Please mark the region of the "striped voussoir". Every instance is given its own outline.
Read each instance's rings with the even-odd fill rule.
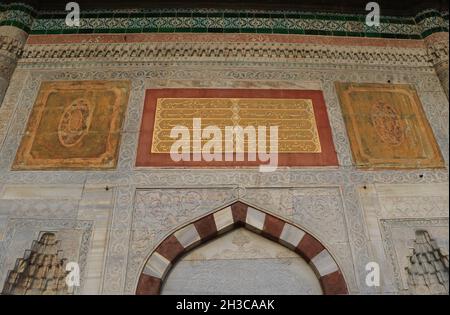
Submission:
[[[288,223],[281,219],[251,207],[241,202],[237,202],[232,205],[217,211],[198,220],[178,230],[164,240],[156,249],[148,259],[138,281],[136,293],[140,295],[152,295],[159,294],[163,282],[168,272],[180,256],[196,246],[232,229],[239,227],[244,227],[267,238],[277,242],[294,251],[304,258],[313,269],[321,284],[324,294],[348,294],[347,286],[341,271],[333,258],[325,247],[314,237],[297,227]]]

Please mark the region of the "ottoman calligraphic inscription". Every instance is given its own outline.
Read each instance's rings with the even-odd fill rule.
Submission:
[[[390,84],[370,84],[336,83],[336,88],[339,96],[354,159],[356,166],[362,168],[436,168],[445,166],[443,159],[416,92],[410,85]]]
[[[64,169],[110,169],[116,167],[121,130],[129,94],[130,84],[126,81],[60,81],[56,82],[43,82],[30,117],[12,168],[16,170]]]
[[[258,130],[261,126],[268,129],[273,126],[278,127],[277,150],[278,166],[337,166],[338,162],[332,138],[330,126],[322,92],[318,90],[236,89],[188,89],[169,88],[147,90],[140,134],[136,165],[140,167],[230,167],[257,166],[259,161],[247,159],[240,160],[212,159],[174,161],[171,157],[172,146],[175,141],[172,132],[179,126],[185,126],[190,135],[212,127],[216,128],[220,141],[219,146],[223,154],[229,140],[223,137],[228,127],[253,127]],[[249,137],[240,137],[243,146],[234,145],[233,154],[240,152],[254,152],[255,148],[249,145]],[[198,148],[205,148],[212,138],[201,135],[198,141]],[[194,140],[187,144],[192,155],[198,151],[194,146]],[[269,151],[269,139],[262,147]],[[199,125],[192,124],[197,118]]]

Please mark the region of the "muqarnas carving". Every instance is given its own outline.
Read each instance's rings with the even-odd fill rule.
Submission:
[[[449,294],[449,260],[448,254],[444,253],[431,238],[427,231],[419,230],[416,233],[412,255],[408,257],[409,265],[405,268],[407,276],[409,291],[414,294]]]
[[[43,232],[38,241],[33,241],[31,249],[26,251],[24,257],[17,259],[15,268],[9,272],[3,289],[2,294],[13,295],[58,295],[67,294],[69,291],[65,281],[67,274],[65,267],[66,260],[62,258],[62,252],[59,248],[60,244],[54,233]]]
[[[43,82],[35,103],[13,165],[13,170],[66,169],[110,169],[116,167],[122,125],[129,95],[129,81],[68,81],[63,82]]]
[[[351,146],[354,162],[358,168],[437,168],[444,167],[444,161],[426,117],[415,89],[408,85],[386,84],[370,84],[336,83],[336,88],[338,93]]]

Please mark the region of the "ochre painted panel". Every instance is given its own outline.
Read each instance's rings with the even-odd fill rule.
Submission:
[[[240,126],[244,128],[248,126],[265,126],[268,131],[270,126],[278,126],[278,166],[337,166],[338,163],[322,92],[315,90],[216,89],[157,89],[147,90],[143,117],[141,127],[136,166],[142,167],[147,166],[158,167],[217,167],[240,166],[258,166],[260,161],[236,161],[215,160],[211,161],[172,161],[170,154],[171,145],[176,141],[170,137],[170,131],[176,126],[187,126],[193,134],[193,118],[201,118],[201,129],[210,126],[216,126],[222,130],[229,126]],[[242,152],[249,152],[247,140]],[[238,148],[234,147],[234,153],[239,152]],[[191,143],[191,153],[195,151]]]
[[[13,165],[13,170],[75,169],[111,169],[116,167],[122,125],[128,101],[130,85],[128,81],[56,81],[52,82],[43,82],[41,86]]]
[[[391,84],[370,84],[336,83],[336,88],[338,93],[351,146],[354,161],[357,167],[370,169],[375,168],[437,168],[445,166],[443,159],[430,127],[415,89],[409,85]]]

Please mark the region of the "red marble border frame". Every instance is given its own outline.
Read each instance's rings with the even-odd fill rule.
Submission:
[[[151,89],[146,91],[144,110],[140,131],[139,141],[136,162],[136,167],[234,167],[251,166],[255,167],[260,165],[260,161],[213,161],[209,162],[203,161],[182,161],[176,162],[172,160],[169,153],[151,153],[152,139],[154,124],[157,98],[172,97],[213,98],[213,97],[236,98],[274,98],[297,99],[306,98],[312,100],[318,132],[322,149],[322,153],[282,153],[278,154],[278,166],[338,166],[338,161],[332,138],[331,128],[322,92],[318,90],[282,90],[276,89],[272,90],[264,89],[189,89],[168,88],[164,89]]]
[[[349,293],[342,273],[334,259],[325,247],[315,237],[295,226],[281,219],[251,207],[241,202],[237,202],[232,205],[201,218],[194,222],[176,231],[163,240],[147,260],[138,281],[136,295],[159,295],[167,273],[180,257],[192,249],[210,240],[227,231],[240,227],[244,227],[284,246],[296,252],[306,260],[314,271],[321,285],[323,293],[327,295],[345,295]]]

